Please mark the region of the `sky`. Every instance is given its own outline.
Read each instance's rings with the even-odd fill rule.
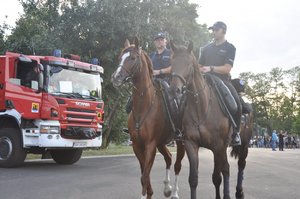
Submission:
[[[244,72],[255,72],[253,73],[269,72],[272,68],[277,67],[288,69],[296,66],[300,66],[300,42],[298,38],[300,38],[300,0],[190,0],[190,2],[198,4],[198,22],[210,25],[217,21],[224,21],[227,25],[227,32],[226,37],[229,42],[235,45],[236,49],[236,57],[232,74],[233,77],[237,77],[239,73]],[[0,0],[1,4],[0,11],[0,25],[4,20],[12,26],[22,12],[22,8],[19,4],[18,0]]]
[[[232,76],[237,76],[242,72],[255,72],[253,73],[269,72],[272,68],[277,67],[288,69],[296,66],[300,66],[300,42],[298,38],[300,38],[300,0],[211,0],[191,0],[191,2],[199,4],[198,13],[199,17],[197,22],[211,25],[217,21],[224,21],[227,25],[227,32],[226,37],[229,42],[235,45],[236,49],[236,58],[232,72]]]

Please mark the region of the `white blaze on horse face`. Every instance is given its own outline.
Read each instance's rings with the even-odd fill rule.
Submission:
[[[120,66],[122,67],[126,59],[130,56],[130,52],[126,52],[128,53],[124,53],[121,59]]]
[[[117,70],[114,76],[116,78],[119,74],[126,59],[130,56],[130,52],[126,52],[128,53],[123,54],[121,58],[121,61]]]

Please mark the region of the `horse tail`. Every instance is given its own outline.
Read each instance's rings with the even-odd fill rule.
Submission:
[[[232,149],[230,153],[231,157],[234,157],[235,159],[239,158],[241,149],[241,146],[232,146]]]

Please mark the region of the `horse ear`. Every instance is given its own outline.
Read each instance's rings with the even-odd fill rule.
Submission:
[[[136,37],[134,37],[134,42],[136,50],[137,49],[139,49],[139,45],[141,45],[139,43],[139,39]]]
[[[191,41],[189,41],[189,43],[187,51],[190,53],[193,51],[193,42]]]
[[[170,42],[170,46],[172,51],[175,52],[177,51],[177,48],[172,39]]]
[[[130,43],[128,39],[126,39],[124,45],[125,49],[126,48],[130,46]]]

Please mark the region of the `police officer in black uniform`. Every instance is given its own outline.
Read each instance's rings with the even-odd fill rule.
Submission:
[[[241,118],[242,110],[238,94],[235,89],[232,85],[230,80],[231,80],[230,72],[233,66],[234,61],[235,57],[236,48],[224,38],[227,30],[227,26],[224,22],[218,21],[211,27],[208,28],[213,31],[214,41],[203,48],[202,48],[199,62],[200,66],[200,71],[204,73],[209,73],[217,76],[222,79],[225,84],[230,90],[238,105],[238,110],[233,116],[234,119],[237,126],[233,131],[232,138],[232,145],[241,145],[241,142],[239,133]]]
[[[171,65],[170,58],[171,52],[170,50],[166,48],[167,44],[166,35],[164,32],[160,32],[156,34],[154,38],[154,42],[156,49],[156,51],[150,54],[150,56],[153,66],[153,75],[158,78],[161,78],[168,81],[171,71]]]

